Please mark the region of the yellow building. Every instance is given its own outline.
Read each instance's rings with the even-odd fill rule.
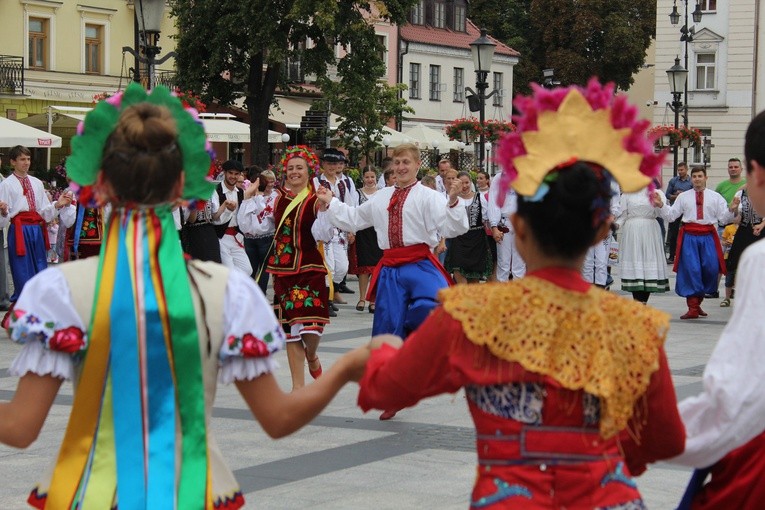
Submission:
[[[92,105],[96,94],[121,90],[132,79],[136,61],[131,54],[123,51],[123,47],[137,47],[134,0],[1,0],[0,5],[0,20],[4,20],[0,32],[0,116],[21,121],[27,117],[54,112],[48,107],[87,107]],[[174,41],[170,36],[176,32],[173,23],[166,11],[159,43],[163,55],[174,49]],[[52,165],[69,152],[68,146],[52,150]],[[157,81],[161,82],[175,71],[157,72]],[[174,64],[172,59],[164,64],[165,68],[172,69]],[[140,72],[145,78],[146,70],[142,65]],[[47,128],[35,122],[36,127]]]

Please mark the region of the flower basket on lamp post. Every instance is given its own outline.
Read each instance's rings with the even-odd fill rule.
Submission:
[[[467,144],[479,136],[482,130],[480,122],[474,117],[468,118],[461,118],[453,121],[445,126],[445,133],[451,140],[460,141]]]
[[[686,148],[691,147],[689,146],[700,147],[701,145],[701,132],[697,128],[693,128],[688,126],[682,126],[678,128],[680,143],[681,147]]]
[[[494,143],[500,139],[504,133],[509,133],[515,131],[515,127],[512,123],[501,120],[496,120],[490,119],[485,122],[484,127],[484,133],[487,141]]]

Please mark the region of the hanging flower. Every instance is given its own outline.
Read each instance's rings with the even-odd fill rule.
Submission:
[[[689,144],[697,147],[701,147],[701,133],[699,129],[686,126],[682,126],[678,128],[679,136],[679,140],[688,140]]]
[[[446,135],[452,140],[462,141],[462,133],[463,131],[467,132],[467,143],[469,143],[480,135],[482,128],[481,124],[478,119],[471,117],[457,119],[446,125],[445,128]]]
[[[182,91],[177,87],[173,90],[173,94],[180,99],[185,109],[186,108],[192,108],[200,112],[206,112],[206,104],[201,101],[201,97],[190,90]]]
[[[487,141],[493,143],[499,140],[504,133],[509,133],[515,131],[515,127],[513,123],[500,120],[490,119],[485,122],[483,131]]]

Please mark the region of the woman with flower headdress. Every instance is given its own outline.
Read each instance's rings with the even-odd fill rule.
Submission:
[[[89,113],[73,141],[67,168],[84,205],[113,204],[100,256],[52,267],[27,282],[11,318],[10,338],[25,344],[9,370],[21,378],[12,401],[0,403],[0,442],[22,448],[35,441],[64,379],[75,380],[74,402],[60,452],[52,470],[30,495],[28,502],[36,508],[85,508],[240,509],[244,504],[243,497],[211,434],[210,419],[217,381],[235,384],[257,420],[271,437],[287,435],[314,418],[343,384],[358,377],[368,353],[364,347],[345,356],[315,384],[298,392],[284,394],[275,382],[273,353],[280,348],[284,335],[261,291],[247,275],[211,262],[185,261],[171,212],[177,199],[208,200],[213,184],[204,178],[210,165],[209,144],[194,111],[187,111],[167,89],[158,87],[149,95],[136,83],[123,92],[101,102]]]
[[[388,335],[374,338],[358,401],[362,410],[410,407],[423,398],[464,388],[477,433],[478,474],[469,507],[477,509],[639,509],[646,508],[631,476],[640,473],[648,462],[678,454],[684,447],[684,431],[675,407],[675,395],[663,347],[669,315],[599,289],[584,280],[580,271],[587,249],[608,235],[612,219],[609,210],[613,178],[628,193],[648,186],[664,155],[655,155],[644,134],[649,123],[635,120],[637,110],[613,94],[613,85],[602,86],[594,79],[588,86],[549,90],[534,86],[534,97],[516,99],[518,131],[503,138],[498,155],[503,167],[502,181],[518,194],[517,212],[511,216],[518,250],[529,265],[526,277],[509,282],[454,287],[440,291],[441,304],[405,342]]]
[[[310,375],[316,380],[322,373],[322,367],[317,354],[318,345],[324,327],[329,321],[328,299],[329,291],[326,285],[327,269],[322,255],[317,246],[317,241],[329,242],[333,234],[332,226],[318,216],[318,203],[311,177],[319,168],[318,156],[308,147],[300,145],[287,148],[281,162],[285,180],[283,186],[278,186],[273,215],[276,227],[272,252],[267,261],[266,270],[273,275],[274,299],[282,324],[287,334],[287,353],[294,391],[305,385],[304,367],[307,361]],[[260,214],[256,206],[251,214]]]

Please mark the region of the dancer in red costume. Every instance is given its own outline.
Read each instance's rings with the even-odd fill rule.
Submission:
[[[575,87],[550,91],[535,87],[535,97],[517,100],[519,132],[503,140],[500,150],[504,182],[518,193],[518,210],[511,218],[519,251],[528,264],[528,276],[511,282],[457,287],[440,291],[441,306],[403,343],[391,335],[376,337],[360,390],[359,403],[363,410],[410,407],[425,397],[464,389],[477,432],[478,474],[471,500],[471,509],[594,509],[645,509],[632,475],[644,471],[646,463],[681,453],[685,434],[674,405],[675,395],[663,347],[669,319],[666,314],[599,289],[584,281],[579,273],[588,247],[607,237],[612,220],[609,209],[612,176],[628,193],[649,185],[662,160],[645,137],[647,122],[635,122],[636,109],[613,95],[613,84],[603,87],[593,80],[585,90]]]

